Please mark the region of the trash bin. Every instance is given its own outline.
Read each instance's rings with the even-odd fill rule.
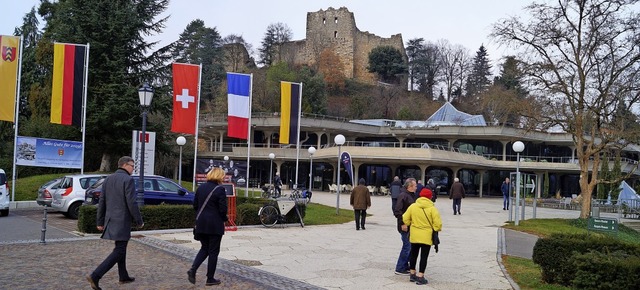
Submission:
[[[591,213],[592,217],[599,218],[600,218],[600,208],[598,207],[592,207],[592,209]]]

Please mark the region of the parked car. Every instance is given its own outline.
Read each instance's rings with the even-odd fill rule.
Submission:
[[[101,178],[107,175],[93,174],[78,174],[76,175],[66,175],[61,181],[56,191],[52,195],[51,207],[55,210],[62,212],[66,216],[70,218],[78,219],[79,209],[85,199],[85,191],[94,183]]]
[[[0,169],[0,216],[7,216],[9,213],[10,200],[9,193],[9,188],[8,183],[4,169]]]
[[[173,204],[193,204],[194,193],[181,186],[173,180],[161,176],[153,175],[144,175],[144,205]],[[99,184],[96,183],[95,187],[88,189],[85,196],[85,204],[98,204],[100,196],[102,192],[102,182]],[[138,189],[139,180],[139,176],[132,176],[135,182],[136,190]]]
[[[47,206],[51,207],[52,199],[52,193],[56,190],[59,185],[62,178],[58,178],[51,180],[42,185],[38,190],[38,193],[36,201],[38,205]]]

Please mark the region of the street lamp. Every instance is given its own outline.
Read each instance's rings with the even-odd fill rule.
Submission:
[[[309,179],[309,183],[308,190],[312,190],[312,186],[313,178],[312,174],[313,172],[313,155],[316,151],[316,148],[312,146],[308,148],[308,152],[310,156],[310,166]]]
[[[519,225],[519,218],[518,214],[520,203],[519,205],[520,199],[520,171],[519,173],[520,153],[524,151],[525,146],[523,142],[519,141],[517,141],[513,143],[512,147],[513,151],[517,153],[516,181],[516,191],[515,212],[515,225]]]
[[[337,173],[337,187],[336,192],[337,196],[336,211],[337,216],[339,213],[339,202],[341,186],[340,185],[340,175],[341,151],[341,147],[345,142],[345,137],[341,134],[339,134],[335,136],[334,141],[337,146],[338,144],[338,152]]]
[[[269,181],[270,184],[274,184],[272,182],[273,169],[272,171],[273,163],[273,159],[275,158],[275,154],[273,153],[269,153],[270,163]]]
[[[187,144],[186,143],[186,141],[185,137],[181,136],[179,136],[178,138],[177,136],[176,142],[179,147],[179,173],[178,177],[179,183],[182,187],[182,151],[183,145]]]
[[[139,177],[139,186],[136,198],[136,203],[140,206],[144,205],[144,175],[145,171],[144,167],[145,165],[144,161],[145,153],[145,145],[147,141],[146,134],[147,110],[151,103],[153,97],[154,91],[152,87],[150,87],[148,83],[144,83],[142,87],[138,90],[139,96],[140,105],[142,112],[142,125],[141,140],[140,154]]]

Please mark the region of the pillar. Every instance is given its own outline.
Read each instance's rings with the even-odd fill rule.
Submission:
[[[353,171],[354,178],[353,182],[354,186],[357,186],[360,178],[359,177],[359,170],[360,166],[364,163],[360,162],[356,162],[353,160],[352,159],[352,164],[354,168],[354,173]]]
[[[502,161],[506,161],[506,155],[507,143],[508,145],[509,141],[499,141],[502,143],[503,149],[503,157]]]
[[[421,180],[424,185],[426,185],[426,179],[425,181],[426,175],[426,170],[428,167],[428,165],[424,164],[420,165],[418,165],[421,171]]]
[[[446,140],[450,143],[449,144],[450,151],[454,151],[454,145],[457,140],[458,139],[448,139]]]
[[[487,171],[485,170],[479,170],[477,171],[480,176],[479,185],[479,191],[478,193],[480,198],[483,197],[483,192],[484,176]]]
[[[406,138],[401,137],[397,137],[397,138],[399,142],[399,147],[401,148],[403,147],[403,143]]]
[[[225,131],[219,131],[220,137],[220,145],[218,149],[218,152],[223,152],[223,139]]]

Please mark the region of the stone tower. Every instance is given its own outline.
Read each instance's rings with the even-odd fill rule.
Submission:
[[[401,34],[393,35],[389,38],[383,38],[370,33],[360,31],[356,26],[354,14],[345,7],[335,9],[330,7],[326,10],[322,10],[307,13],[306,39],[286,43],[281,46],[281,60],[298,65],[306,65],[313,66],[317,62],[317,58],[324,49],[330,49],[342,60],[344,77],[357,79],[373,83],[377,77],[367,71],[369,53],[374,47],[386,45],[397,48],[406,59],[406,55]]]

